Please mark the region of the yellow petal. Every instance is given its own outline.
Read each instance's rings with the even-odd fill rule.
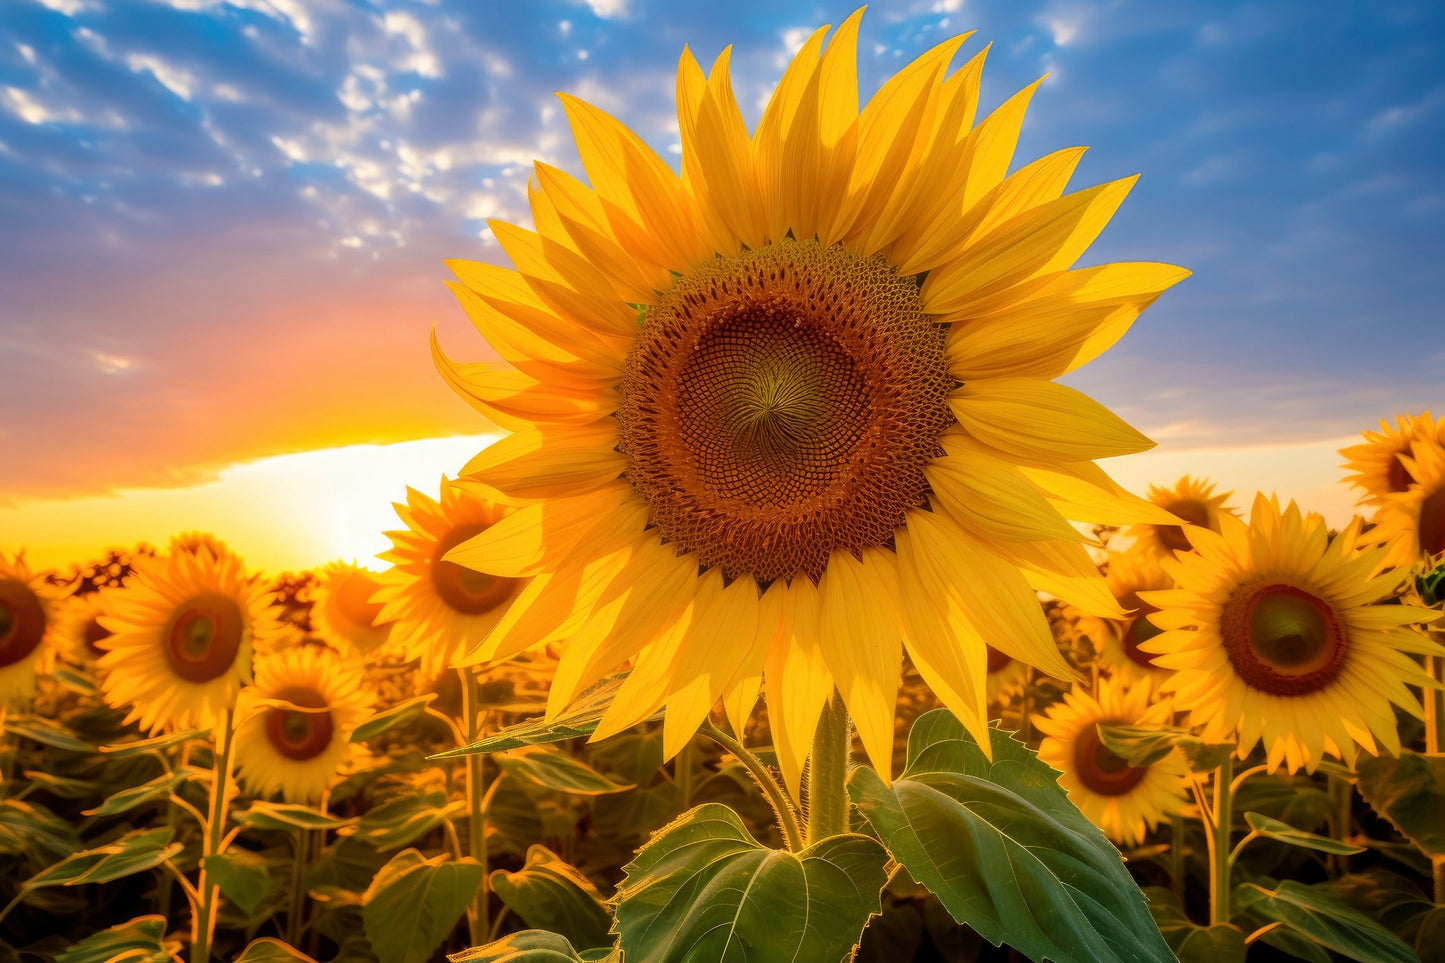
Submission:
[[[764,674],[765,696],[774,745],[785,782],[794,799],[800,801],[801,775],[812,745],[821,711],[834,690],[834,682],[825,662],[818,641],[819,591],[808,579],[801,579],[794,585],[786,588],[782,600],[782,630],[779,641],[768,651]]]
[[[1022,472],[1004,460],[989,454],[981,445],[968,451],[957,446],[944,457],[932,459],[924,469],[931,489],[944,509],[955,519],[971,531],[985,538],[1013,541],[1031,541],[1045,539],[1085,539],[1029,482]]]
[[[581,425],[606,417],[615,409],[616,400],[600,390],[581,391],[550,387],[501,362],[460,363],[445,357],[433,330],[430,345],[434,365],[445,381],[469,404],[498,426],[518,430],[544,423]]]
[[[729,722],[738,739],[743,741],[747,722],[756,704],[761,687],[765,662],[773,647],[780,642],[783,629],[783,597],[786,589],[780,578],[772,584],[759,600],[756,638],[749,648],[749,653],[738,673],[738,680],[724,693],[723,700]]]
[[[506,577],[527,577],[544,572],[562,562],[585,537],[589,541],[582,547],[599,549],[636,536],[646,522],[647,506],[625,482],[616,482],[580,496],[548,499],[524,506],[502,518],[476,536],[450,549],[445,559],[481,572]]]
[[[759,208],[767,218],[765,240],[772,241],[781,238],[788,229],[783,206],[784,170],[782,162],[784,140],[792,124],[805,90],[816,71],[824,36],[829,28],[826,24],[819,28],[810,36],[790,62],[772,95],[754,134],[752,143],[756,165]]]
[[[544,498],[582,494],[617,480],[626,469],[626,458],[616,451],[617,439],[615,421],[603,419],[586,425],[551,426],[517,431],[486,447],[467,464],[462,473],[468,483],[493,489],[507,500]]]
[[[954,392],[949,404],[962,428],[995,448],[1018,456],[1048,460],[1079,461],[1135,453],[1151,448],[1155,444],[1101,405],[1076,390],[1050,381],[1020,379],[993,379],[969,383]]]
[[[1125,615],[1085,548],[1076,542],[1064,541],[984,543],[987,547],[1006,562],[1019,567],[1031,588],[1050,594],[1078,608],[1088,614],[1107,619],[1123,619]]]

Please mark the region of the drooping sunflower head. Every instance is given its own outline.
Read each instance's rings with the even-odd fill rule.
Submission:
[[[352,749],[351,733],[370,714],[373,698],[363,685],[363,675],[356,661],[319,645],[309,644],[281,650],[257,659],[254,684],[243,689],[236,740],[236,762],[239,778],[249,791],[264,797],[280,793],[285,802],[319,803]]]
[[[1163,671],[1155,662],[1152,655],[1140,648],[1141,644],[1159,634],[1160,630],[1148,617],[1158,609],[1139,594],[1170,588],[1172,582],[1161,566],[1157,556],[1136,547],[1124,552],[1110,553],[1105,580],[1110,590],[1128,615],[1121,619],[1089,619],[1086,630],[1095,643],[1100,663],[1111,673],[1131,683],[1141,683],[1148,679],[1157,684],[1162,679]]]
[[[1187,766],[1176,752],[1146,766],[1132,766],[1104,745],[1097,732],[1099,724],[1150,728],[1169,725],[1172,710],[1167,701],[1158,701],[1152,686],[1146,682],[1132,683],[1120,678],[1104,678],[1092,695],[1075,687],[1035,722],[1045,736],[1039,747],[1039,758],[1062,772],[1059,782],[1068,792],[1070,800],[1113,841],[1122,846],[1138,846],[1152,827],[1183,810],[1186,796]]]
[[[11,556],[0,551],[0,707],[25,700],[34,694],[36,676],[47,671],[53,662],[57,645],[59,605],[67,590],[51,584],[44,573],[34,572],[25,561],[23,551]]]
[[[1201,529],[1189,533],[1196,550],[1163,563],[1176,588],[1140,594],[1160,610],[1150,617],[1165,630],[1141,647],[1172,673],[1162,686],[1211,740],[1238,740],[1240,757],[1263,742],[1269,766],[1313,770],[1327,753],[1352,762],[1358,750],[1399,752],[1399,739],[1391,703],[1418,717],[1423,709],[1406,685],[1431,685],[1411,653],[1439,654],[1443,651],[1413,626],[1435,616],[1430,611],[1406,605],[1381,604],[1401,581],[1393,570],[1375,576],[1383,548],[1360,548],[1360,518],[1330,539],[1322,516],[1304,513],[1292,502],[1282,511],[1276,498],[1256,497],[1248,526],[1233,516],[1222,516],[1222,535]]]
[[[1414,480],[1404,461],[1412,456],[1412,446],[1418,443],[1438,449],[1445,448],[1445,417],[1437,421],[1428,410],[1416,415],[1398,414],[1394,426],[1382,418],[1379,432],[1368,430],[1363,431],[1364,443],[1343,449],[1339,452],[1348,460],[1343,467],[1353,472],[1343,480],[1362,491],[1361,504],[1379,505],[1391,496],[1407,492]]]
[[[377,573],[352,563],[335,562],[325,566],[319,574],[318,584],[314,592],[310,614],[315,634],[342,652],[354,652],[364,656],[382,649],[390,638],[392,623],[381,619],[382,603],[371,600],[383,584]]]
[[[1102,614],[1118,612],[1068,521],[1159,522],[1162,513],[1116,487],[1091,459],[1141,450],[1152,444],[1096,402],[1051,380],[1096,357],[1124,333],[1138,314],[1188,271],[1143,262],[1070,269],[1122,202],[1134,178],[1065,194],[1081,149],[1062,150],[1008,174],[1032,85],[978,121],[982,53],[950,73],[962,36],[931,49],[859,109],[855,61],[860,10],[826,42],[823,27],[803,45],[751,133],[733,96],[726,51],[706,75],[688,51],[679,66],[680,175],[613,116],[563,96],[590,185],[540,163],[530,196],[536,231],[491,223],[516,269],[456,261],[454,291],[501,364],[455,364],[432,342],[442,376],[480,412],[514,433],[480,454],[467,470],[517,511],[448,556],[493,576],[536,578],[472,657],[501,660],[532,644],[565,641],[550,712],[623,663],[634,669],[598,733],[606,734],[666,707],[665,749],[675,752],[721,699],[738,725],[765,689],[781,765],[795,783],[824,700],[838,688],[870,754],[886,771],[903,643],[924,679],[986,744],[984,637],[1061,678],[1069,674],[1033,592],[1038,588]]]
[[[1399,458],[1409,480],[1404,490],[1381,495],[1374,520],[1375,526],[1369,534],[1370,541],[1385,546],[1386,551],[1381,563],[1382,568],[1408,569],[1419,563],[1445,554],[1445,445],[1433,440],[1417,440],[1411,445],[1410,454]]]
[[[257,577],[248,573],[239,557],[224,548],[216,554],[208,544],[194,549],[140,560],[124,590],[106,593],[97,625],[112,633],[96,643],[106,652],[100,658],[104,698],[112,707],[129,709],[126,722],[134,721],[150,732],[210,725],[234,706],[242,683],[250,680],[252,654],[280,630],[270,608],[270,596]]]
[[[1228,491],[1215,494],[1215,485],[1207,479],[1185,475],[1171,488],[1150,485],[1148,500],[1174,516],[1184,524],[1139,524],[1128,529],[1127,534],[1135,537],[1134,549],[1162,559],[1171,558],[1175,552],[1187,552],[1192,547],[1187,532],[1192,528],[1202,528],[1218,532],[1220,515],[1236,513],[1234,509],[1225,507],[1225,503],[1233,493]]]
[[[474,488],[460,486],[443,477],[438,501],[409,488],[406,503],[394,505],[406,529],[388,532],[393,548],[379,556],[393,565],[379,576],[381,585],[367,600],[382,607],[372,617],[373,622],[390,623],[390,641],[406,658],[420,660],[423,680],[433,680],[465,651],[482,640],[503,615],[524,584],[519,580],[483,573],[446,560],[447,553],[489,529],[506,514],[506,509]]]

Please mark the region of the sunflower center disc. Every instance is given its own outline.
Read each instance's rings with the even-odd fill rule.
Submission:
[[[101,641],[110,637],[112,633],[101,625],[96,618],[92,617],[85,625],[83,631],[83,640],[88,651],[93,655],[98,656],[104,654],[106,650],[99,645]]]
[[[11,665],[19,662],[31,654],[43,639],[46,629],[46,618],[44,610],[34,592],[23,582],[17,579],[2,579],[0,583],[0,667]]]
[[[1101,795],[1112,796],[1124,795],[1140,783],[1147,774],[1148,766],[1138,767],[1129,765],[1125,759],[1106,747],[1099,738],[1096,725],[1118,725],[1122,720],[1101,719],[1084,727],[1075,739],[1074,763],[1075,771],[1081,783],[1090,790]]]
[[[1426,557],[1433,557],[1445,551],[1445,489],[1434,493],[1425,498],[1421,504],[1418,530],[1421,554]]]
[[[457,527],[439,540],[430,569],[433,586],[444,603],[457,612],[466,615],[479,615],[490,611],[509,598],[515,588],[516,580],[489,575],[443,559],[444,555],[454,547],[480,534],[488,526],[481,524]]]
[[[1288,696],[1304,695],[1322,689],[1338,674],[1345,658],[1346,642],[1343,628],[1330,605],[1317,597],[1291,585],[1272,583],[1243,587],[1230,596],[1223,609],[1222,628],[1225,651],[1239,676],[1251,687],[1273,694]]]
[[[1136,593],[1130,592],[1122,602],[1123,607],[1137,610],[1122,634],[1121,642],[1126,656],[1133,662],[1146,668],[1155,669],[1160,668],[1153,663],[1153,655],[1140,649],[1140,644],[1160,634],[1161,630],[1149,620],[1148,615],[1159,611],[1158,608],[1138,598]]]
[[[1203,527],[1209,527],[1208,507],[1198,501],[1188,500],[1166,506],[1168,511],[1192,525]],[[1182,526],[1161,526],[1158,531],[1160,541],[1172,551],[1190,551],[1192,547]]]
[[[915,278],[899,276],[882,257],[862,259],[842,247],[788,239],[699,267],[650,307],[627,362],[617,414],[619,449],[628,460],[627,478],[650,505],[650,521],[662,537],[733,578],[751,574],[759,583],[802,575],[818,580],[832,551],[887,545],[909,509],[922,505],[927,489],[923,466],[939,453],[937,437],[953,420],[946,401],[952,386],[944,358],[944,329],[923,316]]]
[[[273,707],[266,710],[265,725],[267,738],[278,753],[292,760],[303,761],[313,758],[326,750],[331,742],[334,728],[332,714],[324,697],[310,687],[294,686],[282,690],[274,697],[302,708],[324,710],[309,712]]]
[[[244,627],[241,609],[234,600],[219,593],[209,592],[192,597],[177,607],[163,633],[162,640],[165,658],[176,675],[189,682],[200,683],[219,677],[229,670],[239,653]]]
[[[1398,454],[1391,456],[1388,469],[1386,473],[1388,491],[1399,493],[1406,492],[1413,480]],[[1410,454],[1407,449],[1403,454]]]

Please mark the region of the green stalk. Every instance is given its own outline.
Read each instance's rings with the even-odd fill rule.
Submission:
[[[228,709],[225,715],[213,775],[202,853],[202,863],[197,885],[200,901],[199,911],[193,921],[193,936],[191,963],[208,963],[211,959],[211,946],[219,903],[219,888],[207,879],[204,863],[204,857],[220,854],[223,848],[229,788],[233,760],[235,709]]]
[[[742,744],[721,730],[710,719],[705,721],[699,732],[712,739],[741,762],[767,797],[778,819],[782,834],[790,851],[799,852],[805,847],[791,804],[784,791],[760,759]]]
[[[1170,864],[1171,886],[1181,905],[1185,904],[1185,858],[1186,832],[1184,818],[1175,814],[1171,819],[1170,852]]]
[[[482,880],[467,912],[471,947],[483,945],[490,930],[488,888],[488,855],[483,812],[483,797],[486,791],[482,754],[472,753],[466,756],[466,793],[468,805],[468,854],[482,865]],[[460,667],[463,713],[467,745],[480,739],[480,689],[476,674],[471,667]]]
[[[1440,755],[1445,741],[1445,714],[1440,709],[1441,690],[1432,687],[1423,689],[1424,705],[1424,723],[1426,750],[1427,755]],[[1426,656],[1424,666],[1427,673],[1431,678],[1437,681],[1441,680],[1442,659],[1435,656]],[[1431,632],[1436,641],[1441,641],[1441,633]]]
[[[1230,843],[1232,816],[1233,772],[1234,757],[1230,754],[1214,773],[1213,824],[1210,828],[1211,836],[1211,882],[1210,917],[1211,926],[1228,922],[1230,917],[1231,869],[1232,865]]]
[[[815,735],[807,777],[808,819],[805,844],[811,846],[829,837],[849,832],[849,802],[846,787],[851,751],[852,733],[850,719],[841,697],[835,692],[823,709]]]

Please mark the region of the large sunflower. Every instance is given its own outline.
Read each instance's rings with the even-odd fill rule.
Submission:
[[[1276,498],[1258,495],[1248,523],[1222,515],[1222,535],[1198,527],[1188,532],[1195,550],[1163,563],[1176,588],[1140,594],[1160,609],[1150,618],[1165,631],[1141,646],[1173,674],[1162,686],[1212,741],[1237,739],[1240,758],[1262,741],[1269,766],[1313,770],[1327,753],[1352,763],[1358,750],[1399,752],[1400,746],[1392,703],[1419,718],[1423,707],[1407,686],[1433,684],[1410,654],[1445,654],[1412,625],[1435,617],[1427,609],[1381,603],[1401,581],[1396,571],[1375,576],[1384,548],[1360,548],[1360,518],[1330,539],[1322,516],[1302,513],[1292,501],[1283,512]]]
[[[1074,687],[1042,717],[1033,720],[1045,737],[1039,745],[1039,758],[1062,772],[1059,782],[1068,792],[1070,800],[1112,840],[1123,846],[1140,845],[1148,831],[1164,819],[1182,811],[1186,797],[1187,766],[1176,752],[1146,766],[1132,766],[1102,744],[1097,731],[1097,725],[1160,727],[1170,724],[1172,707],[1166,702],[1151,701],[1155,696],[1150,684],[1129,684],[1120,678],[1102,679],[1092,696]]]
[[[320,801],[352,748],[350,738],[355,727],[370,714],[373,699],[364,687],[359,665],[329,649],[315,645],[301,645],[257,659],[254,685],[245,687],[240,698],[240,722],[236,737],[236,764],[241,782],[252,792],[265,797],[279,792],[287,802],[312,803]]]
[[[1445,447],[1445,418],[1436,421],[1428,410],[1416,416],[1398,414],[1394,427],[1382,418],[1379,432],[1369,430],[1363,431],[1364,443],[1342,449],[1339,453],[1348,459],[1343,467],[1353,472],[1343,480],[1365,491],[1360,500],[1364,504],[1381,504],[1391,495],[1407,492],[1413,480],[1403,460],[1411,456],[1413,444],[1420,443],[1440,449]]]
[[[152,732],[209,725],[234,706],[242,683],[251,679],[252,650],[279,629],[270,610],[270,596],[256,577],[247,573],[240,559],[222,546],[217,554],[208,543],[139,561],[124,590],[107,593],[99,625],[113,634],[97,643],[106,651],[99,661],[104,699],[115,708],[130,708],[126,720]]]
[[[1414,441],[1410,454],[1400,459],[1407,473],[1408,482],[1404,490],[1383,495],[1373,520],[1375,526],[1369,534],[1370,540],[1388,547],[1381,566],[1408,568],[1425,559],[1430,559],[1445,553],[1445,445],[1429,439]]]
[[[1135,536],[1134,550],[1146,553],[1160,559],[1171,558],[1175,552],[1190,551],[1190,543],[1186,533],[1190,527],[1202,527],[1216,532],[1220,530],[1219,519],[1223,514],[1234,514],[1234,510],[1224,506],[1233,493],[1228,491],[1216,494],[1214,484],[1203,478],[1198,479],[1185,475],[1171,488],[1150,485],[1148,500],[1174,516],[1173,523],[1146,523],[1131,527],[1126,533]]]
[[[453,387],[495,423],[514,431],[468,467],[519,510],[448,557],[496,576],[537,576],[475,656],[500,660],[541,641],[568,640],[550,700],[555,713],[591,682],[630,659],[634,668],[598,733],[616,732],[665,706],[664,750],[676,753],[721,698],[737,725],[765,689],[779,762],[795,785],[823,703],[838,688],[870,756],[886,775],[903,642],[925,680],[986,745],[983,638],[1055,675],[1069,675],[1033,591],[1039,588],[1100,613],[1117,611],[1069,519],[1125,524],[1169,517],[1114,485],[1092,459],[1144,450],[1153,444],[1098,403],[1052,380],[1104,352],[1160,293],[1189,274],[1168,264],[1134,263],[1070,269],[1117,209],[1135,178],[1063,194],[1083,149],[1064,149],[1007,174],[1033,84],[975,124],[983,53],[948,73],[963,36],[941,43],[894,77],[859,111],[855,59],[860,10],[825,43],[821,27],[796,54],[751,135],[733,96],[726,50],[707,75],[685,50],[677,80],[681,176],[615,117],[562,95],[590,185],[538,163],[531,196],[535,232],[495,221],[490,227],[516,269],[457,260],[455,293],[502,363],[454,364],[433,344],[438,367]]]
[[[56,648],[58,604],[67,590],[50,584],[43,573],[33,572],[25,561],[23,551],[11,557],[0,551],[0,707],[25,700],[34,694],[37,674],[46,672],[53,663]]]
[[[356,564],[337,561],[329,564],[320,571],[310,613],[314,630],[318,636],[341,652],[355,652],[363,656],[371,655],[385,646],[390,638],[392,623],[380,619],[382,604],[371,599],[384,584],[377,574]]]
[[[408,528],[387,533],[394,547],[378,556],[394,565],[380,576],[381,586],[371,598],[383,606],[375,618],[392,624],[390,641],[408,659],[419,659],[424,684],[432,682],[465,651],[482,640],[497,623],[521,589],[523,581],[481,573],[443,558],[454,547],[473,539],[502,519],[507,509],[473,488],[442,479],[438,502],[408,487],[406,504],[395,503],[396,512]]]

